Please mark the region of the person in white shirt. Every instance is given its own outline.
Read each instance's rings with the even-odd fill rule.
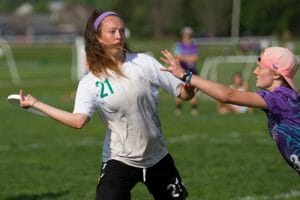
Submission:
[[[33,107],[41,111],[50,117],[68,126],[76,128],[83,128],[96,110],[106,128],[106,135],[103,147],[103,163],[97,188],[96,198],[103,200],[126,200],[131,198],[131,189],[139,182],[143,182],[156,200],[179,199],[186,199],[187,191],[183,185],[182,180],[175,166],[174,162],[165,145],[157,110],[157,106],[159,99],[159,86],[169,93],[185,100],[191,100],[195,94],[194,88],[169,74],[160,71],[163,67],[155,58],[143,53],[130,53],[124,48],[125,40],[125,26],[123,21],[117,13],[110,11],[100,11],[94,10],[87,23],[84,37],[87,60],[90,72],[81,79],[77,89],[73,114],[49,105],[37,99],[29,94],[25,96],[24,91],[20,90],[21,99],[20,104],[23,108]]]
[[[229,114],[227,113],[243,114],[249,112],[250,114],[253,110],[253,109],[246,106],[242,106],[233,104],[227,104],[219,102],[217,102],[217,110],[219,114]],[[229,87],[240,91],[248,91],[248,84],[244,81],[241,73],[237,72],[236,72],[232,74],[231,79],[231,83]]]

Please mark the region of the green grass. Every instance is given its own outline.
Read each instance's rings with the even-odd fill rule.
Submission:
[[[15,86],[11,83],[9,73],[3,61],[0,60],[0,91],[0,109],[1,113],[0,132],[0,200],[84,200],[94,199],[101,159],[102,147],[105,129],[95,114],[89,124],[81,130],[77,130],[66,127],[46,117],[40,117],[13,107],[6,102],[6,98],[9,94],[18,92],[20,87],[31,93],[46,102],[66,110],[72,111],[73,105],[73,99],[70,94],[76,89],[76,83],[71,82],[71,51],[70,47],[40,46],[38,47],[17,47],[13,48],[22,79],[21,86]],[[214,101],[200,99],[199,110],[200,114],[196,117],[190,116],[188,104],[184,105],[184,114],[179,117],[173,116],[174,98],[162,91],[159,107],[159,111],[167,147],[174,158],[189,193],[189,200],[241,200],[284,199],[295,200],[300,198],[299,176],[285,164],[267,130],[266,118],[263,112],[255,109],[253,114],[220,116],[216,112]],[[148,200],[152,199],[144,185],[140,182],[132,191],[132,200]],[[153,50],[158,46],[152,44]]]

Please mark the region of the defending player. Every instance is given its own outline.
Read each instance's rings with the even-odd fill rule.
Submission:
[[[287,163],[296,171],[300,174],[300,96],[297,90],[296,85],[293,79],[298,69],[298,62],[294,54],[286,48],[278,47],[271,47],[264,50],[258,59],[257,66],[254,71],[257,79],[256,86],[262,90],[255,92],[250,92],[237,90],[226,86],[203,78],[181,68],[180,63],[166,50],[162,51],[164,57],[161,59],[168,65],[168,69],[162,69],[170,72],[178,78],[182,79],[187,83],[191,84],[208,95],[223,103],[229,103],[244,106],[260,108],[266,113],[268,120],[268,126],[270,134],[275,141],[281,154]]]

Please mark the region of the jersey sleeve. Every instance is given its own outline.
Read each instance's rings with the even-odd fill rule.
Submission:
[[[85,82],[80,81],[77,89],[76,94],[74,108],[73,113],[82,113],[87,115],[90,117],[92,116],[95,111],[96,110],[94,97],[92,91],[88,88],[88,84]]]
[[[170,73],[165,71],[161,71],[162,67],[163,68],[165,67],[159,62],[155,59],[151,57],[151,65],[149,71],[150,69],[149,75],[150,73],[150,81],[154,84],[160,87],[161,87],[169,93],[174,95],[175,96],[179,96],[180,92],[180,87],[183,82],[175,77]]]
[[[288,107],[287,100],[285,97],[285,95],[280,91],[270,92],[262,90],[261,90],[257,92],[265,101],[268,107],[269,112],[273,114],[271,115],[276,115],[279,117],[284,111],[289,109]]]

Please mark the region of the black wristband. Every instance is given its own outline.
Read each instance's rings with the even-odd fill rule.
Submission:
[[[183,75],[184,76],[180,79],[185,82],[186,79],[190,72],[190,71],[185,69]]]
[[[188,70],[185,69],[184,72],[183,77],[180,79],[186,83],[189,83],[191,79],[192,76],[192,72]]]

